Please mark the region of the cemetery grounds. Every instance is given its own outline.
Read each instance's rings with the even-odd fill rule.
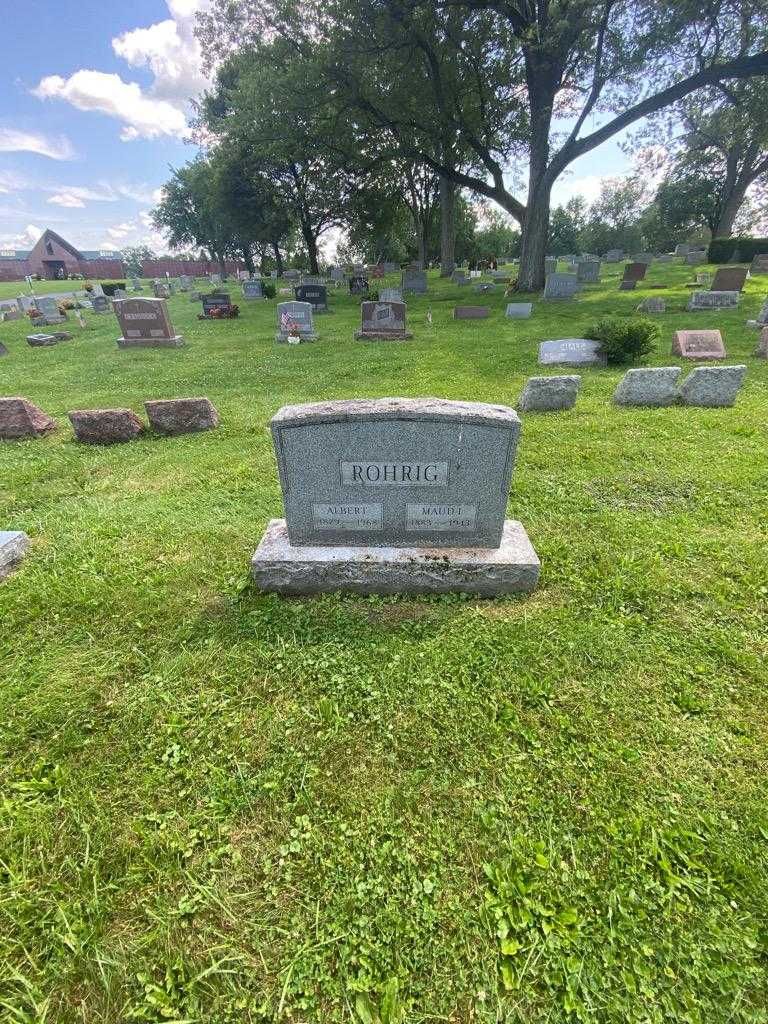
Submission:
[[[246,302],[230,281],[240,320],[198,323],[199,306],[182,293],[168,300],[172,321],[188,343],[180,350],[118,350],[116,317],[85,314],[93,328],[49,350],[27,347],[27,322],[1,324],[0,395],[23,395],[58,420],[59,430],[42,440],[0,444],[0,529],[24,529],[34,541],[22,568],[0,586],[0,1019],[16,1022],[483,1022],[768,1022],[768,808],[766,786],[768,607],[767,362],[751,358],[759,334],[745,326],[768,292],[768,277],[749,279],[739,309],[684,313],[696,267],[653,264],[635,292],[617,291],[622,265],[603,265],[601,285],[586,286],[575,303],[536,303],[531,320],[505,321],[503,287],[488,295],[430,278],[429,296],[406,296],[411,343],[358,343],[359,299],[329,289],[330,315],[315,316],[320,341],[299,346],[275,345],[275,302]],[[580,371],[583,389],[573,412],[526,415],[507,514],[523,522],[542,561],[542,584],[532,596],[499,599],[327,596],[297,599],[258,595],[249,584],[249,560],[270,518],[281,516],[281,498],[268,422],[280,405],[334,398],[425,395],[514,405],[528,375]],[[665,297],[661,344],[649,365],[683,364],[669,354],[674,329],[721,328],[730,362],[749,364],[735,409],[614,408],[609,399],[625,369],[538,370],[540,340],[578,336],[604,313],[629,314],[645,295]],[[66,414],[70,409],[127,406],[144,417],[144,399],[207,395],[222,414],[219,430],[169,439],[153,436],[107,449],[75,444]],[[489,320],[453,322],[454,304],[491,305]],[[65,283],[35,285],[38,291],[71,290]],[[3,299],[27,289],[0,284]]]

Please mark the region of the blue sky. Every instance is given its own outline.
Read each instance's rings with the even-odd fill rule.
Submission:
[[[44,228],[51,227],[81,249],[104,249],[144,243],[161,252],[167,246],[152,228],[147,217],[172,166],[179,166],[194,155],[194,146],[184,142],[189,96],[195,96],[204,85],[197,45],[193,36],[194,16],[207,0],[137,0],[106,3],[102,0],[0,0],[0,11],[23,30],[6,34],[0,72],[0,248],[30,248]],[[581,193],[589,200],[597,194],[601,177],[626,173],[630,164],[615,144],[610,143],[574,164],[570,174],[555,186],[555,203]]]

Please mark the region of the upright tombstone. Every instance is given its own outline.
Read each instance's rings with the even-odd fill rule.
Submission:
[[[324,284],[315,284],[304,283],[294,289],[295,298],[297,302],[308,303],[312,306],[313,313],[329,313],[327,295],[327,290]]]
[[[94,296],[104,296],[103,285],[99,282],[94,282],[92,286],[91,295]]]
[[[395,273],[400,270],[400,266],[398,263],[391,261],[386,261],[383,263],[383,267],[386,274]]]
[[[642,252],[633,256],[633,261],[639,263],[643,263],[649,265],[653,263],[654,259],[653,253],[647,252]]]
[[[604,258],[606,263],[610,263],[614,264],[622,261],[624,257],[624,252],[620,249],[611,249],[606,253]]]
[[[722,267],[717,269],[711,284],[711,290],[714,292],[718,291],[723,292],[742,292],[747,279],[749,275],[749,271],[745,268],[736,266],[730,267]]]
[[[751,274],[756,275],[763,275],[768,274],[768,254],[758,254],[753,257],[750,269]]]
[[[210,285],[214,286],[222,284],[222,278],[221,274],[217,273],[213,273],[209,275],[209,281]]]
[[[28,314],[30,310],[36,308],[35,296],[21,295],[17,299],[17,303],[20,312],[24,315]]]
[[[641,261],[635,261],[627,264],[625,267],[622,280],[638,282],[636,281],[644,280],[647,272],[647,264]]]
[[[664,407],[674,405],[678,398],[677,382],[681,372],[680,367],[643,367],[628,370],[618,385],[612,398],[615,404],[630,406],[653,407]]]
[[[407,340],[414,336],[406,330],[406,305],[401,302],[374,302],[370,301],[361,303],[361,328],[355,335],[356,340]]]
[[[401,288],[386,288],[379,291],[379,298],[381,302],[403,302],[403,294]]]
[[[453,284],[462,285],[468,283],[469,279],[466,272],[463,270],[457,270],[459,269],[453,271],[451,278]]]
[[[42,296],[36,299],[36,306],[46,325],[52,325],[65,322],[68,318],[66,314],[61,312],[56,299],[51,296]]]
[[[720,309],[738,308],[740,293],[736,291],[711,291],[696,291],[692,293],[687,307],[688,311]]]
[[[282,343],[315,341],[318,337],[314,329],[312,305],[308,302],[288,301],[277,304],[277,320],[278,328],[275,341]]]
[[[723,359],[727,356],[720,330],[682,330],[675,332],[672,348],[672,354],[682,358],[693,359]]]
[[[402,290],[404,294],[411,292],[417,294],[426,294],[428,289],[427,274],[425,270],[407,268],[402,275]]]
[[[686,254],[685,259],[686,264],[690,266],[700,265],[705,261],[706,255],[703,251],[698,250],[694,251],[690,251]]]
[[[167,284],[157,281],[153,281],[153,293],[155,298],[160,299],[168,299],[170,294]]]
[[[333,401],[281,408],[271,422],[286,518],[271,521],[253,558],[251,571],[260,590],[291,594],[345,591],[380,594],[467,592],[489,596],[535,589],[540,564],[521,523],[504,519],[520,429],[517,413],[503,406],[429,399],[390,398],[374,400]]]
[[[177,288],[177,283],[173,280],[169,278],[166,285],[169,295],[175,295]]]
[[[187,275],[180,275],[179,282],[179,287],[180,291],[185,293],[189,291],[192,285],[192,278]]]
[[[343,268],[334,266],[330,270],[330,277],[332,281],[342,283],[345,279],[345,273]]]
[[[122,335],[117,342],[119,348],[142,347],[140,348],[177,348],[184,345],[183,337],[175,333],[169,317],[166,300],[161,298],[130,298],[113,302],[113,307],[119,323]]]
[[[507,304],[504,317],[514,319],[527,319],[532,315],[533,303],[524,303],[516,302]]]
[[[369,287],[369,281],[363,274],[353,274],[349,279],[349,293],[352,295],[362,295],[367,294]]]
[[[558,261],[557,257],[545,257],[545,278],[549,275],[557,272]]]
[[[565,301],[574,299],[578,290],[578,279],[576,274],[560,273],[551,273],[546,276],[543,297],[546,300],[550,300]]]
[[[139,293],[143,291],[143,287],[140,279],[136,277],[131,278],[131,290],[135,293]]]
[[[589,339],[570,338],[540,342],[538,359],[539,365],[606,366],[606,358],[601,352],[601,342]]]
[[[262,281],[259,279],[248,279],[242,281],[242,291],[244,300],[249,301],[263,300],[265,298]]]
[[[600,283],[600,271],[601,265],[599,260],[583,260],[576,263],[577,280],[581,283]]]
[[[96,314],[104,314],[109,312],[110,308],[109,299],[104,295],[93,296],[92,301],[92,311]]]
[[[231,302],[230,293],[218,290],[213,292],[199,295],[202,306],[202,312],[197,318],[217,320],[224,319],[235,319],[239,313],[239,308]]]
[[[526,412],[537,412],[569,410],[574,407],[581,384],[581,377],[577,375],[564,375],[562,376],[550,376],[532,377],[528,379],[518,402],[519,410]]]
[[[690,245],[683,243],[675,245],[674,255],[678,257],[683,257],[687,256],[690,249]]]

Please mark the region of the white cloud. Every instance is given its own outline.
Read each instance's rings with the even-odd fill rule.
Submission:
[[[208,82],[201,72],[202,54],[194,32],[196,14],[209,5],[209,0],[166,0],[171,18],[129,31],[111,40],[114,52],[132,68],[147,68],[154,76],[149,89],[143,89],[138,83],[126,81],[117,74],[110,74],[93,69],[80,69],[67,78],[57,75],[50,75],[42,79],[32,93],[41,99],[58,98],[83,111],[98,112],[122,121],[121,139],[127,142],[142,138],[185,137],[187,133],[186,118],[190,99],[198,95]]]
[[[112,241],[113,242],[124,239],[136,231],[136,225],[132,222],[125,222],[108,228],[108,234]]]
[[[124,122],[121,138],[127,142],[140,137],[151,139],[166,135],[183,136],[186,126],[186,119],[183,112],[166,101],[153,99],[144,95],[138,83],[125,83],[117,74],[108,74],[98,71],[81,69],[66,79],[56,75],[44,77],[33,92],[38,98],[45,99],[55,98],[64,100],[80,110],[104,113]]]
[[[55,160],[72,160],[75,156],[75,151],[70,141],[64,136],[52,137],[37,133],[4,128],[0,128],[0,152],[29,152],[48,157]]]
[[[99,202],[114,202],[119,197],[108,187],[103,190],[96,190],[91,188],[76,186],[64,186],[52,188],[45,186],[42,191],[49,191],[55,193],[46,201],[50,204],[70,208],[83,208],[86,202],[92,201]]]
[[[28,224],[25,230],[14,236],[4,237],[0,242],[0,248],[7,249],[19,249],[23,250],[32,248],[37,242],[44,230],[32,224]]]
[[[561,177],[554,185],[552,191],[552,202],[554,206],[563,205],[574,197],[581,197],[588,203],[594,202],[599,196],[603,181],[613,176],[609,175],[603,176],[591,174],[579,177]]]

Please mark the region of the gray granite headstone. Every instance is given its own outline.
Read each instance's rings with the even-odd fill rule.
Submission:
[[[705,253],[700,251],[689,251],[685,257],[686,264],[690,266],[699,265],[705,262]]]
[[[37,298],[36,305],[39,312],[47,324],[63,323],[67,318],[66,314],[60,313],[57,300],[50,296],[42,296]]]
[[[720,308],[737,308],[739,303],[740,295],[739,291],[696,291],[692,293],[687,307],[688,311],[719,309]]]
[[[682,243],[675,246],[674,255],[680,257],[686,257],[691,247],[687,244]]]
[[[153,293],[155,298],[162,299],[168,299],[170,294],[167,284],[160,282],[153,282]]]
[[[665,299],[656,297],[647,297],[640,302],[636,311],[646,314],[659,313],[664,313],[666,309]]]
[[[532,315],[533,303],[508,303],[506,307],[505,314],[506,318],[519,319],[527,319]]]
[[[395,273],[400,270],[400,266],[398,263],[391,261],[385,261],[383,264],[383,269],[386,274]]]
[[[312,305],[308,302],[288,301],[277,304],[277,327],[276,342],[287,343],[296,338],[301,342],[318,340],[314,329]]]
[[[543,296],[545,300],[569,300],[575,298],[578,288],[578,279],[576,274],[558,273],[551,273],[546,276],[545,283],[545,288]]]
[[[518,403],[518,408],[523,412],[536,411],[554,411],[571,409],[575,405],[581,383],[581,377],[577,375],[563,375],[559,376],[548,376],[532,377],[527,380]]]
[[[461,320],[484,319],[490,316],[490,308],[486,306],[458,306],[454,308],[453,317],[456,320]]]
[[[606,366],[606,357],[600,353],[601,342],[588,339],[569,338],[540,342],[538,362],[542,365],[572,365],[576,366],[593,365]]]
[[[459,285],[462,285],[468,283],[469,278],[467,277],[467,273],[463,270],[454,270],[451,276],[452,283]]]
[[[407,269],[403,272],[402,279],[402,289],[403,293],[411,292],[419,294],[425,294],[428,288],[426,271],[420,270]]]
[[[103,314],[109,312],[110,306],[108,298],[104,295],[101,295],[92,297],[92,309],[95,314]]]
[[[731,366],[709,366],[695,367],[681,385],[680,393],[683,404],[691,406],[716,407],[729,407],[733,405],[747,370],[746,365],[735,365]]]
[[[137,293],[142,292],[143,288],[140,279],[135,277],[131,279],[131,290]]]
[[[613,396],[613,401],[620,405],[653,407],[674,405],[678,398],[677,382],[681,372],[680,367],[655,367],[653,368],[636,368],[628,370],[618,385]]]
[[[623,249],[610,249],[605,255],[605,262],[614,264],[622,261],[624,257]]]
[[[242,281],[242,289],[244,301],[252,301],[264,299],[263,285],[261,279],[251,279]]]
[[[588,260],[584,260],[576,263],[577,280],[581,283],[600,283],[600,269],[601,265],[599,261]]]
[[[557,272],[558,261],[557,257],[545,257],[545,278],[549,275]]]
[[[384,288],[379,291],[379,298],[381,302],[403,302],[403,294],[401,289],[397,288]]]

